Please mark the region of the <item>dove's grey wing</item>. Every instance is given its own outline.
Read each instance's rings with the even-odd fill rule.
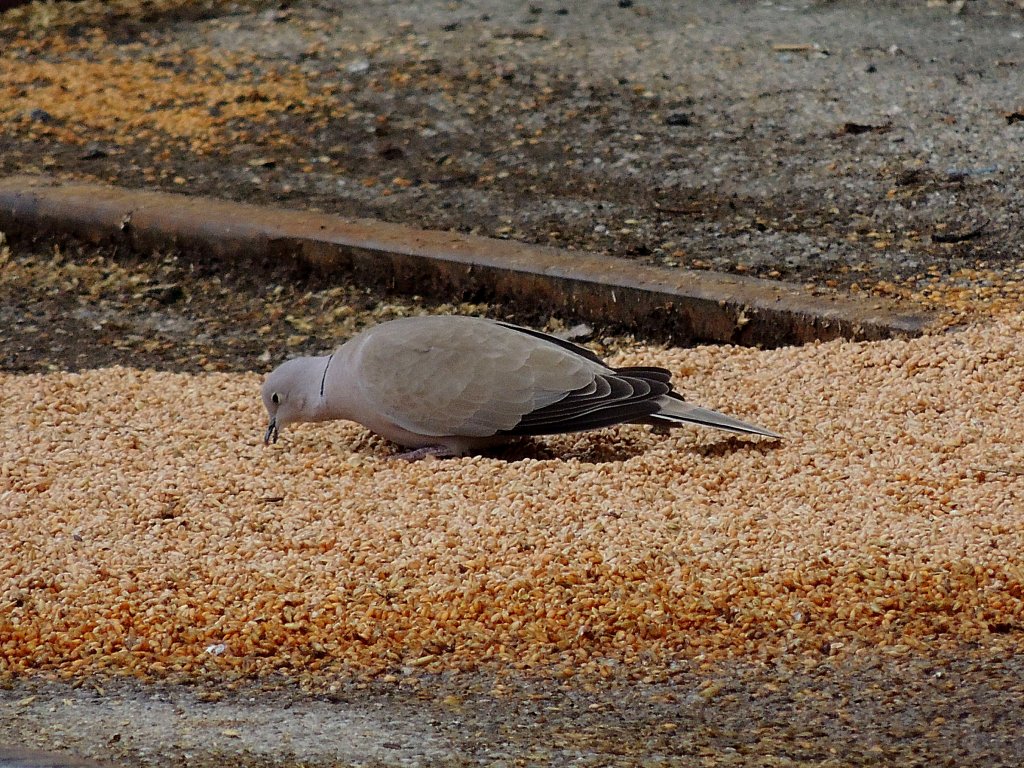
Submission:
[[[661,398],[670,392],[670,386],[661,379],[659,370],[654,379],[647,376],[648,370],[624,372],[618,370],[598,373],[591,384],[568,394],[564,399],[525,415],[518,425],[506,433],[514,435],[537,435],[594,429],[631,421],[641,420],[661,410]]]
[[[602,365],[559,344],[491,321],[460,317],[436,316],[394,321],[371,328],[358,342],[352,358],[362,398],[376,413],[403,429],[423,436],[461,436],[486,437],[515,430],[525,416],[565,399],[575,391],[594,394],[589,391]]]
[[[659,410],[658,398],[671,392],[670,372],[664,368],[648,366],[625,367],[612,370],[592,351],[568,341],[530,328],[499,322],[499,325],[560,347],[595,364],[595,378],[590,384],[567,394],[563,399],[524,415],[518,426],[503,432],[512,435],[539,435],[594,429],[642,418]]]
[[[685,402],[672,388],[669,371],[659,367],[639,366],[611,369],[589,350],[533,330],[477,318],[436,316],[398,320],[374,327],[353,340],[348,366],[351,383],[359,389],[359,400],[364,424],[380,418],[412,434],[427,437],[491,437],[497,435],[537,435],[588,430],[625,422],[641,422],[669,425],[693,423],[744,433],[777,436],[768,430]]]
[[[500,321],[493,321],[500,326],[524,334],[555,345],[586,359],[606,369],[606,363],[592,351],[588,348],[577,345],[567,340],[537,330]]]

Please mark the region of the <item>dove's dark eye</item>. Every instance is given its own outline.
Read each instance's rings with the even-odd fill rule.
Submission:
[[[272,403],[276,405],[280,403],[280,399],[279,394],[275,392],[276,393],[273,393],[271,397]]]

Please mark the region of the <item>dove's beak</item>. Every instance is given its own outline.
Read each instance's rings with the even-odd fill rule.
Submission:
[[[267,445],[272,441],[276,443],[279,435],[279,431],[276,422],[276,417],[272,417],[270,421],[264,437],[264,444]]]

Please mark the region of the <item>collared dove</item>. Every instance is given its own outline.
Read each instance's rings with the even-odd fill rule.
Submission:
[[[666,426],[697,424],[739,433],[780,438],[775,432],[685,402],[670,383],[670,372],[660,367],[610,367],[589,350],[541,332],[498,321],[464,316],[428,316],[397,319],[364,330],[328,356],[293,358],[273,370],[262,386],[262,398],[270,418],[263,442],[276,441],[280,429],[292,423],[344,419],[358,422],[377,434],[412,450],[407,459],[429,454],[459,455],[485,448],[514,436],[554,434],[589,430],[627,422]]]

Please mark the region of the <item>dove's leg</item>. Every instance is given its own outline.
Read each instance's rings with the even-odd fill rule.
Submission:
[[[448,447],[443,445],[431,445],[394,455],[392,458],[413,462],[430,456],[440,458],[449,458],[458,455]]]

